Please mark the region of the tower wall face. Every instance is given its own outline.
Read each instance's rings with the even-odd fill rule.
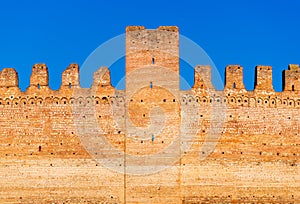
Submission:
[[[148,30],[141,26],[131,26],[126,28],[126,89],[131,89],[130,84],[135,85],[134,83],[141,83],[141,85],[150,86],[150,83],[155,84],[168,83],[168,86],[172,86],[173,90],[179,90],[179,37],[178,28],[174,26],[162,26],[155,30]],[[143,79],[141,80],[137,78],[131,79],[130,74],[137,71],[143,75]],[[174,76],[177,76],[171,79],[167,83],[166,80],[162,80],[157,76],[161,76],[163,78],[169,78],[171,71]],[[160,73],[155,73],[155,69],[152,70],[151,67],[160,67],[165,69],[165,71],[160,70]]]
[[[148,30],[143,27],[127,27],[126,32],[126,87],[125,94],[127,115],[125,115],[126,133],[125,150],[128,156],[125,157],[126,167],[127,172],[138,169],[145,164],[146,160],[140,160],[137,158],[143,156],[149,160],[157,160],[157,166],[165,166],[163,172],[151,173],[145,169],[145,176],[126,175],[125,181],[126,189],[126,198],[129,203],[142,202],[160,202],[160,197],[166,197],[165,203],[180,202],[180,168],[180,164],[175,164],[179,160],[172,161],[173,156],[179,157],[181,152],[179,144],[165,152],[160,152],[168,147],[174,145],[174,141],[179,138],[180,132],[180,110],[179,103],[180,99],[179,84],[179,35],[177,27],[163,26],[153,30]],[[155,192],[156,196],[149,200],[149,196],[144,197],[147,192]],[[143,187],[139,185],[149,183],[159,183],[160,187],[147,185]],[[152,163],[149,168],[155,168]],[[163,188],[163,191],[158,190],[157,188]],[[135,156],[135,160],[130,158]],[[160,180],[164,177],[164,181]]]
[[[211,81],[211,68],[206,65],[195,66],[195,81],[192,90],[179,91],[178,27],[164,26],[154,30],[148,30],[140,26],[129,26],[126,31],[126,90],[117,90],[111,85],[110,72],[107,67],[102,67],[94,73],[93,84],[89,89],[81,88],[79,82],[79,68],[77,64],[71,64],[62,74],[62,84],[59,90],[51,90],[48,86],[48,67],[44,64],[33,65],[30,86],[23,93],[18,86],[18,74],[13,68],[4,68],[0,74],[0,203],[81,203],[225,203],[300,203],[300,82],[300,69],[298,65],[290,65],[283,75],[284,91],[275,93],[272,86],[272,66],[257,66],[255,88],[252,92],[245,90],[243,83],[243,68],[239,65],[227,65],[226,70],[226,83],[223,91],[215,91]]]

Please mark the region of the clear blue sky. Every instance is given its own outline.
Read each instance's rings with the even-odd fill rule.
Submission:
[[[238,0],[216,1],[164,1],[160,0],[144,1],[121,1],[117,2],[92,0],[88,1],[70,0],[62,0],[42,1],[35,0],[20,1],[13,0],[0,2],[0,68],[13,67],[19,72],[20,88],[24,91],[28,85],[32,66],[36,63],[46,63],[49,69],[51,89],[58,89],[61,83],[61,73],[70,63],[75,62],[81,65],[93,50],[109,39],[123,33],[127,25],[143,25],[148,28],[156,28],[160,25],[177,25],[180,29],[180,33],[197,43],[208,53],[223,77],[225,66],[229,64],[241,64],[244,68],[244,82],[248,90],[253,89],[254,81],[254,67],[260,64],[273,66],[273,84],[276,91],[281,91],[282,75],[282,70],[286,69],[288,64],[295,63],[300,65],[300,1],[294,0],[281,1],[261,0],[242,1]],[[112,70],[113,85],[124,75],[124,65],[120,62],[117,69]],[[192,77],[189,73],[187,81],[192,84]]]

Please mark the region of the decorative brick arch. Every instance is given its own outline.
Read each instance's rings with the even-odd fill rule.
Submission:
[[[243,105],[247,107],[249,106],[249,97],[245,96],[241,99],[243,100]]]
[[[252,96],[249,100],[249,107],[256,107],[257,105],[256,99],[253,97]]]
[[[24,97],[23,96],[20,100],[20,105],[25,106],[27,105],[27,99]]]
[[[8,105],[12,105],[12,100],[10,98],[6,98],[4,101],[5,105],[10,106]]]
[[[85,100],[85,104],[93,104],[94,99],[91,97],[86,97]]]
[[[43,98],[40,97],[36,99],[36,104],[38,105],[42,105],[44,101]]]
[[[209,100],[207,97],[203,96],[202,98],[201,96],[201,103],[203,104],[207,104]]]
[[[94,104],[96,105],[100,105],[101,101],[99,97],[95,97],[94,100]]]
[[[275,98],[271,98],[270,103],[270,107],[275,108],[277,103],[276,104],[276,99]]]
[[[297,99],[295,103],[295,107],[300,108],[300,99]]]
[[[52,105],[52,101],[53,101],[51,97],[46,97],[45,99],[45,103],[47,106]]]
[[[194,103],[195,100],[193,96],[189,95],[187,99],[188,104],[190,104]]]
[[[62,97],[60,101],[60,104],[65,105],[69,104],[69,102],[67,98],[66,97]]]
[[[216,96],[214,99],[214,102],[217,103],[222,103],[222,98],[220,96]]]
[[[109,97],[109,103],[113,105],[114,104],[116,103],[116,98],[114,96],[110,96],[112,97]]]
[[[259,97],[256,102],[257,106],[256,104],[257,107],[262,107],[264,102],[264,100],[263,99]]]
[[[187,101],[187,99],[184,95],[181,99],[181,105],[186,105]]]
[[[277,107],[281,107],[283,104],[282,99],[278,98],[276,100],[276,105]]]
[[[287,99],[283,99],[282,102],[282,107],[287,107],[288,105],[288,100]]]
[[[75,105],[75,100],[72,96],[69,100],[69,104],[73,105],[74,103]]]
[[[120,104],[124,104],[125,100],[126,99],[122,96],[117,96],[118,101]]]
[[[28,105],[35,105],[36,103],[35,99],[33,98],[29,98],[28,101]]]
[[[223,98],[223,103],[228,104],[229,104],[227,95],[226,97]]]
[[[18,98],[14,98],[12,101],[12,105],[15,106],[19,106],[20,104],[20,100]]]
[[[289,99],[288,102],[288,106],[293,108],[294,106],[295,108],[295,101],[293,99]]]
[[[84,101],[85,100],[81,97],[75,97],[73,103],[73,105],[77,106],[81,105],[79,106],[83,105]]]
[[[229,97],[229,104],[232,105],[236,105],[236,98],[234,96],[230,96],[232,97]]]
[[[60,104],[60,99],[57,97],[56,96],[53,100],[52,104],[55,106]]]
[[[83,106],[85,105],[85,101],[83,97],[78,97],[77,99],[76,97],[75,103],[76,105]]]
[[[243,100],[241,96],[238,96],[236,99],[236,101],[237,105],[242,106],[243,106],[244,102],[243,104]]]
[[[263,101],[263,106],[265,107],[269,107],[270,103],[269,104],[269,99],[267,98],[266,97]]]

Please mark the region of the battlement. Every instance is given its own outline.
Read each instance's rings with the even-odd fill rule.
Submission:
[[[66,86],[70,88],[74,87],[72,86],[78,87],[79,85],[79,68],[78,64],[70,64],[68,68],[63,72],[62,77],[62,86]]]
[[[214,89],[213,84],[212,86],[211,75],[211,67],[209,66],[199,65],[195,67],[194,72],[194,84],[193,88],[196,89],[198,88],[206,90],[207,89]]]
[[[255,90],[268,91],[274,91],[272,83],[272,67],[270,66],[264,66],[258,65],[260,66],[256,66],[255,71]]]
[[[296,92],[300,91],[300,70],[299,65],[295,64],[291,64],[288,66],[288,70],[284,70],[283,73],[283,81],[282,79],[283,85],[283,91],[289,91]]]
[[[107,67],[100,67],[100,69],[95,72],[93,78],[94,82],[93,83],[93,87],[94,87],[98,86],[103,88],[104,87],[109,87],[107,86],[111,87],[110,71],[109,70]]]
[[[225,89],[238,90],[238,91],[242,90],[246,90],[245,89],[243,81],[243,67],[239,65],[229,65],[226,67],[225,74]]]
[[[32,68],[32,73],[30,77],[30,86],[35,86],[39,88],[41,87],[39,86],[48,86],[49,77],[48,76],[48,69],[46,65],[47,64],[35,64]]]
[[[229,90],[238,92],[242,91],[246,92],[243,81],[243,67],[240,65],[227,65],[225,71],[225,80],[224,91]],[[254,91],[266,91],[270,93],[275,92],[272,83],[272,67],[270,66],[259,65],[255,67],[255,74]],[[300,89],[300,70],[299,65],[288,64],[288,69],[283,71],[283,92],[292,92],[297,93]],[[49,84],[48,69],[46,64],[35,64],[32,68],[32,73],[30,79],[30,85],[28,88],[31,90],[41,89],[45,88],[49,89],[48,84]],[[214,90],[214,87],[212,83],[211,72],[211,67],[206,65],[197,65],[194,70],[194,82],[193,89],[207,89]],[[79,65],[72,63],[62,72],[62,80],[61,89],[65,89],[80,88],[79,77]],[[11,88],[19,88],[19,83],[18,74],[14,68],[4,68],[0,73],[0,87],[8,89]],[[109,68],[105,67],[100,67],[99,70],[94,73],[94,81],[93,86],[112,87]],[[150,71],[147,76],[151,82],[155,81],[155,76],[151,76]],[[150,83],[146,82],[147,86]],[[169,80],[166,77],[165,80]]]
[[[13,87],[18,87],[18,73],[12,68],[4,68],[0,73],[0,87],[8,87],[6,88]]]

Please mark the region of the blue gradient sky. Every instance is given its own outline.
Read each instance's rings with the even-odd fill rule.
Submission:
[[[0,68],[13,67],[18,71],[21,89],[25,90],[28,85],[32,66],[36,63],[46,63],[49,69],[51,89],[58,89],[61,83],[61,73],[69,64],[74,62],[81,65],[90,54],[102,43],[124,32],[127,25],[143,25],[148,28],[156,28],[160,25],[177,25],[180,29],[180,33],[194,41],[204,49],[214,62],[223,79],[225,66],[229,64],[241,64],[244,68],[244,82],[247,89],[252,91],[254,83],[254,69],[256,65],[273,65],[273,84],[276,91],[282,91],[282,71],[291,63],[300,64],[300,1],[295,0],[279,1],[266,0],[262,1],[255,0],[249,1],[232,0],[222,1],[164,1],[160,0],[144,1],[125,1],[113,2],[92,0],[88,1],[66,0],[39,1],[35,0],[19,1],[0,1]],[[112,70],[112,79],[114,86],[124,74],[124,60],[119,60]],[[184,75],[189,83],[193,83],[192,72],[187,71]]]

